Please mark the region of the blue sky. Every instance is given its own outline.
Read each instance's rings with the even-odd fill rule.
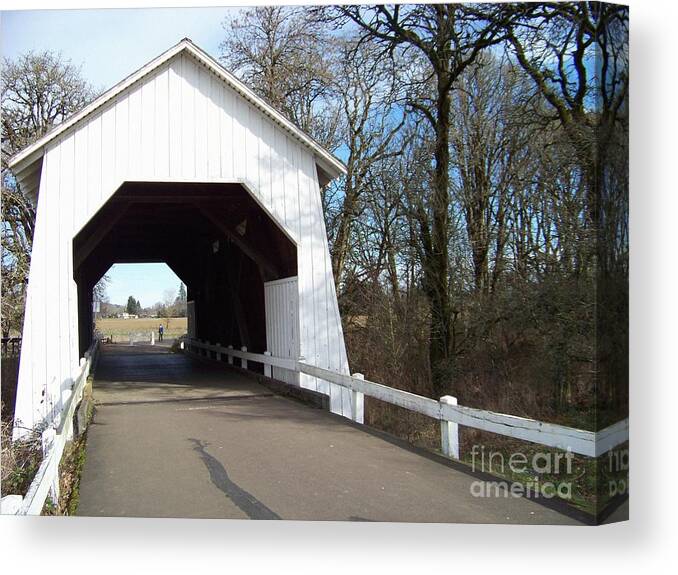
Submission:
[[[226,17],[235,13],[235,8],[207,8],[71,10],[2,11],[0,23],[0,48],[3,57],[13,58],[28,51],[54,50],[80,68],[83,75],[91,84],[100,89],[109,88],[185,37],[189,37],[199,46],[215,57],[219,57],[219,47],[225,33],[221,24]],[[111,303],[125,304],[129,295],[134,295],[146,307],[163,300],[165,290],[178,290],[180,280],[165,264],[119,264],[112,267],[108,274],[110,282],[107,290]]]
[[[133,296],[141,302],[142,307],[149,307],[159,301],[163,301],[165,291],[170,290],[176,295],[181,281],[166,264],[158,263],[150,264],[116,264],[111,267],[107,275],[111,279],[106,291],[111,303],[125,305],[129,296]]]
[[[219,56],[219,47],[225,33],[220,23],[230,14],[234,14],[235,8],[216,7],[198,8],[76,10],[2,11],[0,48],[3,56],[11,58],[31,50],[54,50],[77,66],[81,66],[83,76],[95,86],[104,89],[110,87],[182,39],[188,37],[213,56]]]

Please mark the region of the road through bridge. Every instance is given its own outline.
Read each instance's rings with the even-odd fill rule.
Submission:
[[[187,517],[316,520],[496,523],[540,523],[573,524],[579,521],[525,498],[480,499],[472,496],[471,485],[478,477],[434,455],[410,447],[329,412],[277,394],[240,371],[200,358],[170,353],[166,347],[104,345],[95,375],[93,389],[97,412],[88,432],[87,451],[80,489],[79,515],[101,516]]]

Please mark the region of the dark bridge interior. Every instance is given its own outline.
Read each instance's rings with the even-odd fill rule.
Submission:
[[[126,182],[83,228],[73,240],[74,278],[78,287],[79,344],[81,356],[92,341],[92,289],[112,264],[165,262],[187,286],[188,301],[195,301],[195,337],[226,345],[247,346],[250,351],[261,352],[266,350],[264,282],[297,275],[296,246],[241,184],[166,183]]]

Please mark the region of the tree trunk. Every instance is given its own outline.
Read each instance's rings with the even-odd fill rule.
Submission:
[[[446,87],[447,76],[441,73],[438,77],[437,122],[435,128],[436,132],[434,184],[432,208],[432,223],[431,248],[426,257],[426,264],[423,269],[431,309],[429,358],[431,370],[433,394],[437,397],[441,396],[448,392],[450,379],[447,365],[453,345],[451,338],[451,310],[449,288],[449,260],[448,256],[449,230],[449,124],[451,101],[449,91]]]

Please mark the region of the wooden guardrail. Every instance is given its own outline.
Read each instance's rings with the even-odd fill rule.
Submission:
[[[341,386],[351,391],[353,405],[357,405],[364,395],[428,416],[441,422],[441,450],[447,456],[456,459],[460,459],[458,426],[461,425],[572,452],[589,457],[598,457],[629,439],[629,421],[625,419],[597,432],[583,430],[521,417],[457,405],[457,399],[449,395],[436,400],[366,380],[361,374],[347,375],[314,366],[301,361],[276,357],[267,352],[260,354],[249,352],[245,347],[240,350],[194,339],[186,340],[189,350],[195,349],[215,353],[218,361],[225,354],[232,365],[234,357],[240,358],[245,370],[249,361],[264,364],[264,375],[271,377],[271,366],[294,370]]]
[[[82,398],[87,379],[96,362],[98,354],[98,341],[96,339],[80,361],[77,371],[74,375],[72,388],[70,394],[65,402],[56,427],[51,427],[43,432],[43,444],[46,444],[46,452],[33,480],[26,494],[18,505],[15,514],[20,515],[40,515],[45,504],[48,495],[51,494],[53,500],[57,502],[59,495],[59,467],[66,443],[72,439],[73,433],[73,424],[75,411]]]

